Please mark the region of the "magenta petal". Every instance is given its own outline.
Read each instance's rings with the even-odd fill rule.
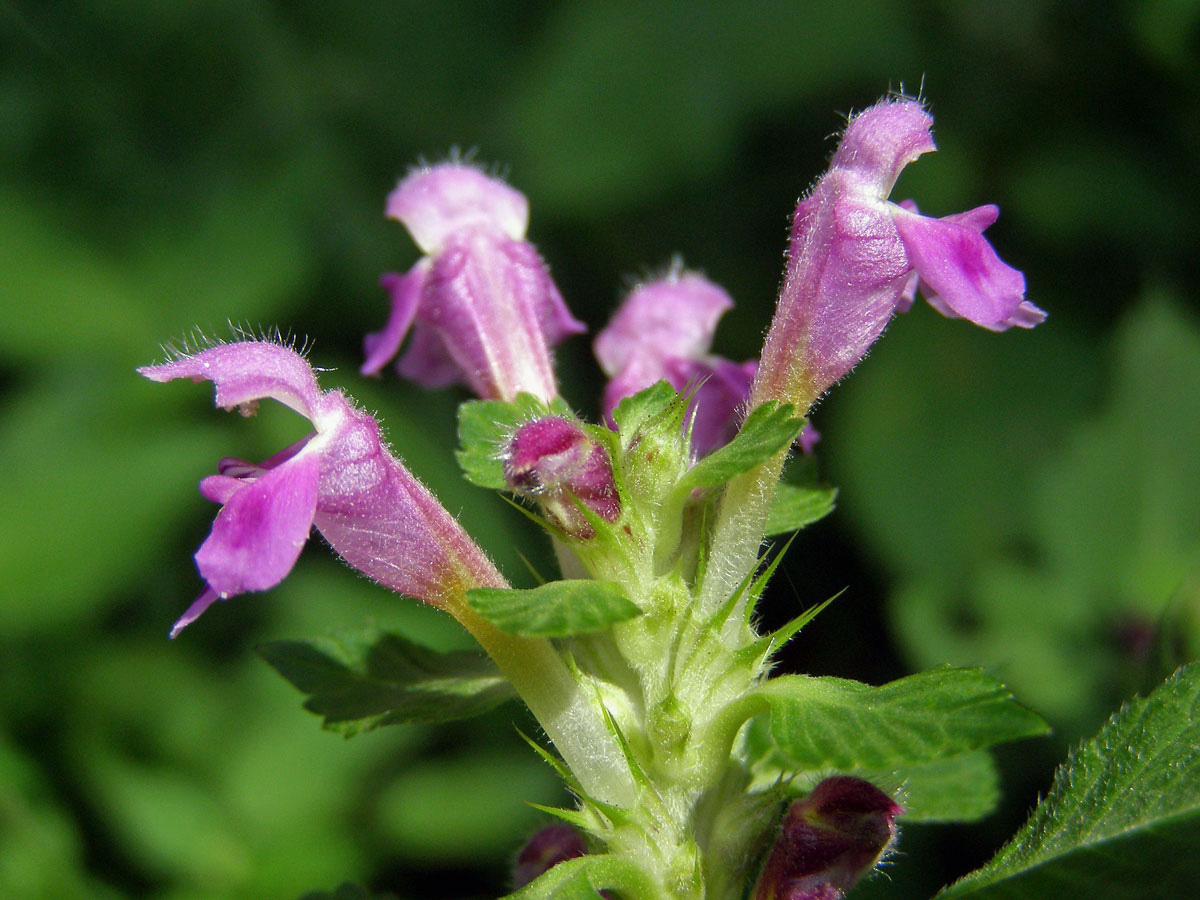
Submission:
[[[158,365],[139,368],[138,373],[154,381],[163,382],[187,376],[194,381],[208,380],[214,383],[217,406],[227,409],[250,404],[259,399],[271,397],[309,418],[314,418],[320,396],[320,391],[311,367],[303,357],[288,347],[261,341],[247,341],[219,345],[189,356]]]
[[[448,238],[458,232],[481,227],[520,241],[525,235],[528,222],[528,204],[524,195],[504,183],[471,166],[454,163],[446,163],[414,171],[399,184],[387,198],[386,215],[403,223],[419,247],[428,255],[439,252]]]
[[[223,599],[243,592],[265,590],[279,583],[293,567],[310,532],[316,508],[320,462],[317,453],[300,455],[275,469],[268,470],[257,480],[247,483],[229,499],[216,518],[212,531],[194,557],[201,574],[212,589]]]
[[[391,295],[391,310],[389,318],[383,330],[366,335],[364,339],[364,354],[366,358],[360,370],[363,375],[377,374],[396,355],[415,318],[428,266],[424,264],[417,264],[406,274],[388,273],[380,277],[380,284]]]
[[[911,100],[882,101],[852,117],[831,163],[831,168],[853,172],[882,197],[886,197],[902,169],[921,155],[936,149],[931,133],[932,118],[920,103]]]
[[[220,599],[215,591],[207,585],[203,592],[188,608],[185,612],[174,624],[169,634],[170,639],[175,639],[182,630],[202,615],[212,603]]]
[[[708,352],[719,320],[733,305],[731,298],[723,289],[698,274],[684,272],[673,273],[666,278],[640,285],[631,292],[609,323],[594,340],[594,352],[604,371],[612,377],[628,366],[639,354],[660,357],[699,358]]]
[[[247,483],[238,477],[221,474],[207,476],[200,481],[199,492],[207,499],[222,506],[228,503],[233,496],[245,487]]]
[[[1025,281],[1022,273],[1002,262],[978,231],[967,225],[900,212],[894,219],[910,261],[924,284],[958,315],[987,328],[1007,327],[1023,302]]]

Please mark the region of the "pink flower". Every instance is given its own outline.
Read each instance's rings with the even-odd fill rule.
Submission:
[[[403,223],[425,256],[405,274],[386,274],[380,281],[392,298],[392,313],[384,330],[366,336],[363,374],[375,374],[392,359],[411,330],[412,340],[396,367],[401,374],[431,388],[463,382],[481,398],[510,400],[523,391],[549,401],[558,393],[549,347],[586,328],[570,314],[537,251],[525,240],[529,208],[524,196],[507,185],[465,164],[447,163],[414,171],[388,196],[387,215]]]
[[[731,440],[739,425],[738,414],[746,398],[758,363],[752,360],[739,364],[708,353],[720,317],[734,305],[725,291],[699,274],[684,271],[676,264],[664,278],[637,286],[627,297],[606,328],[597,335],[593,350],[609,379],[603,401],[605,416],[612,425],[612,412],[622,399],[665,379],[678,391],[698,386],[689,411],[693,418],[693,449],[699,457]]]
[[[938,220],[917,214],[915,206],[888,202],[887,198],[902,168],[935,146],[930,132],[932,118],[919,103],[909,100],[883,101],[851,119],[827,172],[796,208],[785,278],[753,392],[754,405],[772,399],[792,402],[804,410],[863,357],[896,311],[910,306],[918,278],[932,305],[945,314],[962,317],[991,330],[1035,326],[1046,314],[1024,299],[1024,275],[1000,260],[981,233],[997,217],[996,207],[988,206]]]
[[[270,397],[297,411],[314,425],[313,433],[258,465],[230,458],[220,461],[217,474],[203,479],[200,488],[204,496],[222,505],[210,534],[194,557],[206,588],[171,630],[172,638],[217,600],[274,587],[291,571],[314,525],[347,562],[374,580],[397,591],[435,605],[471,586],[508,586],[490,562],[443,507],[388,451],[375,420],[337,391],[321,392],[309,363],[290,348],[257,340],[218,346],[159,365],[140,368],[139,373],[159,383],[183,377],[214,382],[216,406],[253,414],[258,400]]]

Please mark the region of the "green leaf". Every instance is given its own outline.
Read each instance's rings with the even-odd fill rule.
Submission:
[[[483,400],[465,402],[459,407],[458,432],[460,448],[455,455],[466,479],[477,486],[503,491],[507,486],[503,469],[503,457],[504,447],[513,433],[524,423],[546,415],[571,415],[565,403],[557,399],[549,405],[532,394],[522,393],[512,402]]]
[[[849,680],[792,675],[769,680],[756,690],[769,703],[772,739],[789,762],[802,771],[827,768],[850,772],[920,763],[982,749],[998,743],[1046,733],[1047,727],[1039,716],[1017,703],[1003,683],[979,670],[943,667],[875,687]]]
[[[978,820],[992,812],[1000,798],[999,781],[995,764],[989,751],[980,750],[928,762],[901,766],[887,772],[861,773],[869,780],[892,793],[897,794],[905,808],[904,820],[908,822],[969,822]]]
[[[823,518],[834,510],[837,488],[816,485],[808,486],[799,486],[786,483],[779,483],[765,524],[765,536],[770,537],[798,530]]]
[[[372,631],[346,638],[271,642],[259,647],[259,652],[281,675],[308,696],[303,707],[324,717],[324,726],[350,735],[384,725],[412,722],[441,722],[478,716],[514,696],[510,686],[487,657],[474,651],[437,652],[394,634]]]
[[[532,589],[519,590],[479,588],[468,591],[467,600],[472,609],[501,630],[513,634],[535,637],[562,637],[605,630],[609,625],[638,616],[642,611],[626,595],[623,589],[615,583],[582,579],[551,582]]]
[[[1126,900],[1139,897],[1188,898],[1200,882],[1200,703],[1200,663],[1183,668],[1145,699],[1136,698],[1115,715],[1096,737],[1079,747],[1059,770],[1050,793],[1015,838],[985,866],[939,894],[939,899],[1024,900],[1071,898]]]
[[[715,487],[723,485],[736,476],[757,467],[788,447],[796,438],[805,424],[805,420],[794,416],[794,408],[789,404],[779,405],[775,400],[754,408],[733,440],[707,456],[690,469],[683,481],[688,487]]]

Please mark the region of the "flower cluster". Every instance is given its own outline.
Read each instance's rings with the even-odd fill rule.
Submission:
[[[852,117],[825,174],[796,208],[779,302],[759,360],[733,362],[710,350],[718,321],[734,304],[724,289],[679,265],[633,289],[593,343],[608,382],[601,402],[608,427],[583,423],[559,395],[551,348],[582,330],[527,236],[526,197],[496,178],[459,161],[414,170],[387,199],[387,215],[402,222],[424,255],[405,273],[384,275],[392,310],[384,330],[366,337],[363,374],[377,374],[396,356],[399,373],[430,388],[462,383],[479,398],[461,409],[459,460],[469,481],[515,495],[550,532],[565,580],[514,590],[458,522],[387,448],[377,421],[338,390],[322,390],[310,364],[292,348],[261,340],[218,345],[138,370],[151,381],[212,381],[217,406],[253,414],[260,399],[275,399],[310,421],[312,433],[258,464],[227,457],[199,487],[221,509],[195,558],[205,588],[170,631],[174,638],[216,601],[272,588],[287,577],[314,527],[349,565],[389,589],[436,606],[458,619],[496,664],[493,675],[472,668],[431,713],[454,660],[389,674],[388,678],[430,677],[416,689],[390,684],[380,702],[396,721],[404,704],[415,704],[414,719],[479,713],[502,679],[523,699],[554,745],[579,807],[533,837],[517,858],[513,879],[532,899],[569,894],[675,899],[838,900],[894,842],[902,806],[865,777],[882,764],[858,766],[791,722],[807,722],[815,692],[851,703],[868,686],[770,675],[772,654],[812,616],[762,636],[753,625],[763,536],[801,527],[832,508],[832,491],[789,484],[778,510],[773,504],[780,473],[792,446],[809,453],[817,437],[804,418],[818,398],[862,359],[894,314],[908,310],[919,290],[938,312],[994,330],[1033,327],[1046,315],[1024,297],[1024,276],[998,258],[982,234],[998,214],[991,205],[939,219],[887,198],[902,168],[933,148],[930,116],[919,102],[894,98]],[[993,685],[968,672],[950,687],[953,702],[1005,703]],[[745,739],[744,723],[769,711],[776,753]],[[1038,722],[1008,710],[998,740],[1034,733]],[[964,752],[988,746],[976,730],[929,752]],[[791,785],[824,776],[840,770],[799,799]]]

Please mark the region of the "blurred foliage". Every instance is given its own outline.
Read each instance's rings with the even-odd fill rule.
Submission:
[[[942,152],[911,167],[899,189],[936,215],[995,200],[1005,213],[990,233],[1052,318],[1034,333],[997,337],[915,310],[817,413],[823,459],[839,490],[839,510],[794,547],[776,595],[780,620],[849,584],[851,589],[797,640],[796,667],[881,682],[905,671],[877,624],[886,608],[908,664],[951,661],[991,666],[1067,735],[1089,729],[1162,660],[1197,652],[1197,360],[1195,194],[1185,190],[1200,162],[1195,0],[1083,3],[856,0],[834,4],[718,2],[323,3],[4,0],[0,8],[0,460],[0,889],[4,898],[291,898],[352,879],[401,897],[489,896],[502,889],[507,857],[540,819],[522,801],[557,802],[554,781],[511,728],[512,705],[468,726],[386,728],[343,743],[300,708],[300,697],[251,652],[257,643],[379,624],[446,651],[467,646],[450,621],[356,579],[315,546],[282,587],[217,608],[172,645],[164,634],[200,586],[189,561],[214,512],[193,488],[221,455],[267,456],[302,427],[283,409],[249,422],[211,410],[208,388],[141,383],[132,370],[196,328],[224,337],[227,320],[312,336],[325,379],[381,413],[396,448],[519,583],[532,584],[515,547],[548,572],[553,557],[515,512],[461,480],[453,460],[455,392],[424,395],[390,377],[376,383],[356,378],[360,339],[387,316],[378,273],[410,265],[417,252],[381,212],[384,195],[411,161],[473,146],[531,197],[534,235],[577,315],[599,326],[625,277],[661,265],[677,250],[740,298],[717,350],[750,358],[769,317],[791,204],[819,173],[839,116],[900,85],[931,99]],[[979,861],[1013,829],[1030,795],[1017,792],[1011,817],[975,831],[911,827],[890,877],[865,884],[862,895],[920,896]],[[594,413],[600,385],[584,340],[560,350],[567,397]],[[1048,760],[1019,759],[1026,792],[1049,785]]]

